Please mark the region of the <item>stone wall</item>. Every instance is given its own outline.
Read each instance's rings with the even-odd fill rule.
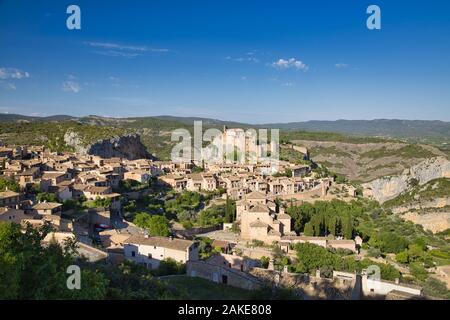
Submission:
[[[262,282],[258,279],[249,274],[240,271],[211,264],[204,261],[187,261],[186,266],[187,275],[191,277],[199,277],[211,281],[218,283],[223,283],[231,286],[249,290],[256,290],[262,288]]]
[[[249,273],[262,280],[267,284],[285,287],[295,290],[297,295],[298,295],[304,299],[321,299],[344,300],[351,299],[352,291],[355,285],[355,279],[349,279],[337,278],[329,279],[318,277],[314,277],[307,274],[303,274],[284,272],[259,268],[253,268]]]

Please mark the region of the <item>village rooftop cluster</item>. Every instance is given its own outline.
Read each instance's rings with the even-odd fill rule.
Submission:
[[[278,174],[270,173],[270,163],[245,164],[237,163],[218,163],[198,165],[193,162],[156,161],[148,159],[103,158],[95,155],[53,152],[45,147],[33,146],[1,146],[0,151],[1,169],[3,178],[16,181],[20,186],[20,192],[9,190],[0,193],[0,220],[35,226],[51,225],[53,230],[44,241],[62,241],[71,237],[78,241],[78,252],[92,262],[103,260],[107,263],[119,263],[125,259],[144,265],[150,269],[157,269],[161,262],[169,258],[186,265],[187,275],[247,289],[261,288],[264,281],[268,279],[277,284],[292,281],[286,268],[282,274],[274,270],[272,258],[264,269],[258,261],[263,257],[271,257],[271,252],[263,246],[256,248],[251,244],[257,242],[267,245],[276,245],[288,256],[293,254],[292,245],[298,243],[311,243],[326,248],[349,250],[357,254],[362,243],[362,238],[347,239],[332,236],[322,237],[313,237],[296,234],[291,228],[291,217],[284,212],[284,207],[279,205],[280,201],[299,204],[308,201],[340,199],[348,202],[356,197],[356,188],[346,184],[337,185],[332,177],[323,177],[312,171],[310,165],[297,165],[284,161],[278,161]],[[124,218],[123,200],[134,199],[145,196],[146,188],[134,191],[120,189],[122,181],[134,181],[142,185],[156,184],[180,192],[184,190],[214,194],[213,202],[228,199],[235,201],[236,209],[234,223],[224,223],[213,228],[194,228],[190,230],[178,230],[172,228],[170,237],[153,236]],[[393,291],[409,295],[421,295],[421,289],[392,282],[369,279],[367,273],[363,273],[363,289],[365,293],[387,294]],[[354,273],[333,272],[333,279],[322,279],[319,272],[305,279],[305,290],[313,290],[314,284],[326,282],[327,286],[339,288],[353,285],[358,277]],[[193,237],[206,232],[214,241],[213,245],[219,251],[204,261],[199,257],[199,243]],[[90,202],[90,207],[82,211],[64,207],[68,200]],[[38,192],[54,195],[56,201],[40,201],[35,198]],[[304,159],[308,160],[308,150],[302,148]]]

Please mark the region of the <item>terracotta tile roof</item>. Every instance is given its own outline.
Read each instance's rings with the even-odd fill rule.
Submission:
[[[38,210],[48,210],[60,207],[62,206],[62,204],[54,202],[42,202],[33,206],[33,209]]]
[[[355,244],[355,241],[353,240],[328,240],[327,243],[330,244]]]
[[[248,199],[256,200],[260,199],[264,199],[266,198],[265,194],[262,193],[257,191],[253,191],[251,192],[245,196],[247,200]]]
[[[56,178],[62,176],[63,176],[66,174],[62,172],[44,172],[42,176],[42,179],[51,179]]]
[[[9,191],[0,192],[0,199],[8,198],[13,197],[19,196],[19,193],[13,191],[7,190]]]
[[[145,236],[141,235],[133,235],[123,243],[131,244],[135,244],[153,246],[162,247],[171,249],[175,250],[184,251],[195,243],[193,241],[175,238],[161,237],[150,237],[146,238]]]
[[[257,203],[257,204],[250,208],[249,211],[250,212],[268,212],[270,211],[268,207],[265,205],[264,205]]]
[[[100,193],[106,193],[110,192],[110,187],[100,187],[92,186],[88,186],[85,190],[89,192]]]
[[[274,235],[281,236],[281,233],[280,232],[273,229],[272,229],[267,233],[270,235]]]
[[[259,228],[267,227],[266,228],[269,226],[267,224],[259,220],[255,221],[251,223],[250,222],[250,227]]]
[[[216,248],[215,247],[225,248],[229,246],[231,244],[227,241],[223,240],[217,240],[217,239],[213,241],[212,246],[212,247]]]

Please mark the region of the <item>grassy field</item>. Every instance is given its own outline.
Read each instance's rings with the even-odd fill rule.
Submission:
[[[194,300],[242,300],[255,299],[258,291],[254,291],[246,290],[212,282],[204,279],[184,276],[175,276],[173,277],[164,278],[160,280],[173,286],[180,291],[185,292],[185,296],[189,299]]]

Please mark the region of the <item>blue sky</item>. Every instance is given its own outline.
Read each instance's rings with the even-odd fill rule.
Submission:
[[[93,114],[113,117],[159,115],[198,116],[256,123],[316,120],[388,118],[450,120],[450,1],[366,1],[362,0],[296,1],[203,1],[199,0],[165,1],[50,1],[0,0],[0,112],[40,115],[64,114],[79,115]],[[81,30],[67,30],[66,25],[66,7],[75,3],[81,7]],[[382,30],[366,29],[366,9],[372,3],[381,7]]]

